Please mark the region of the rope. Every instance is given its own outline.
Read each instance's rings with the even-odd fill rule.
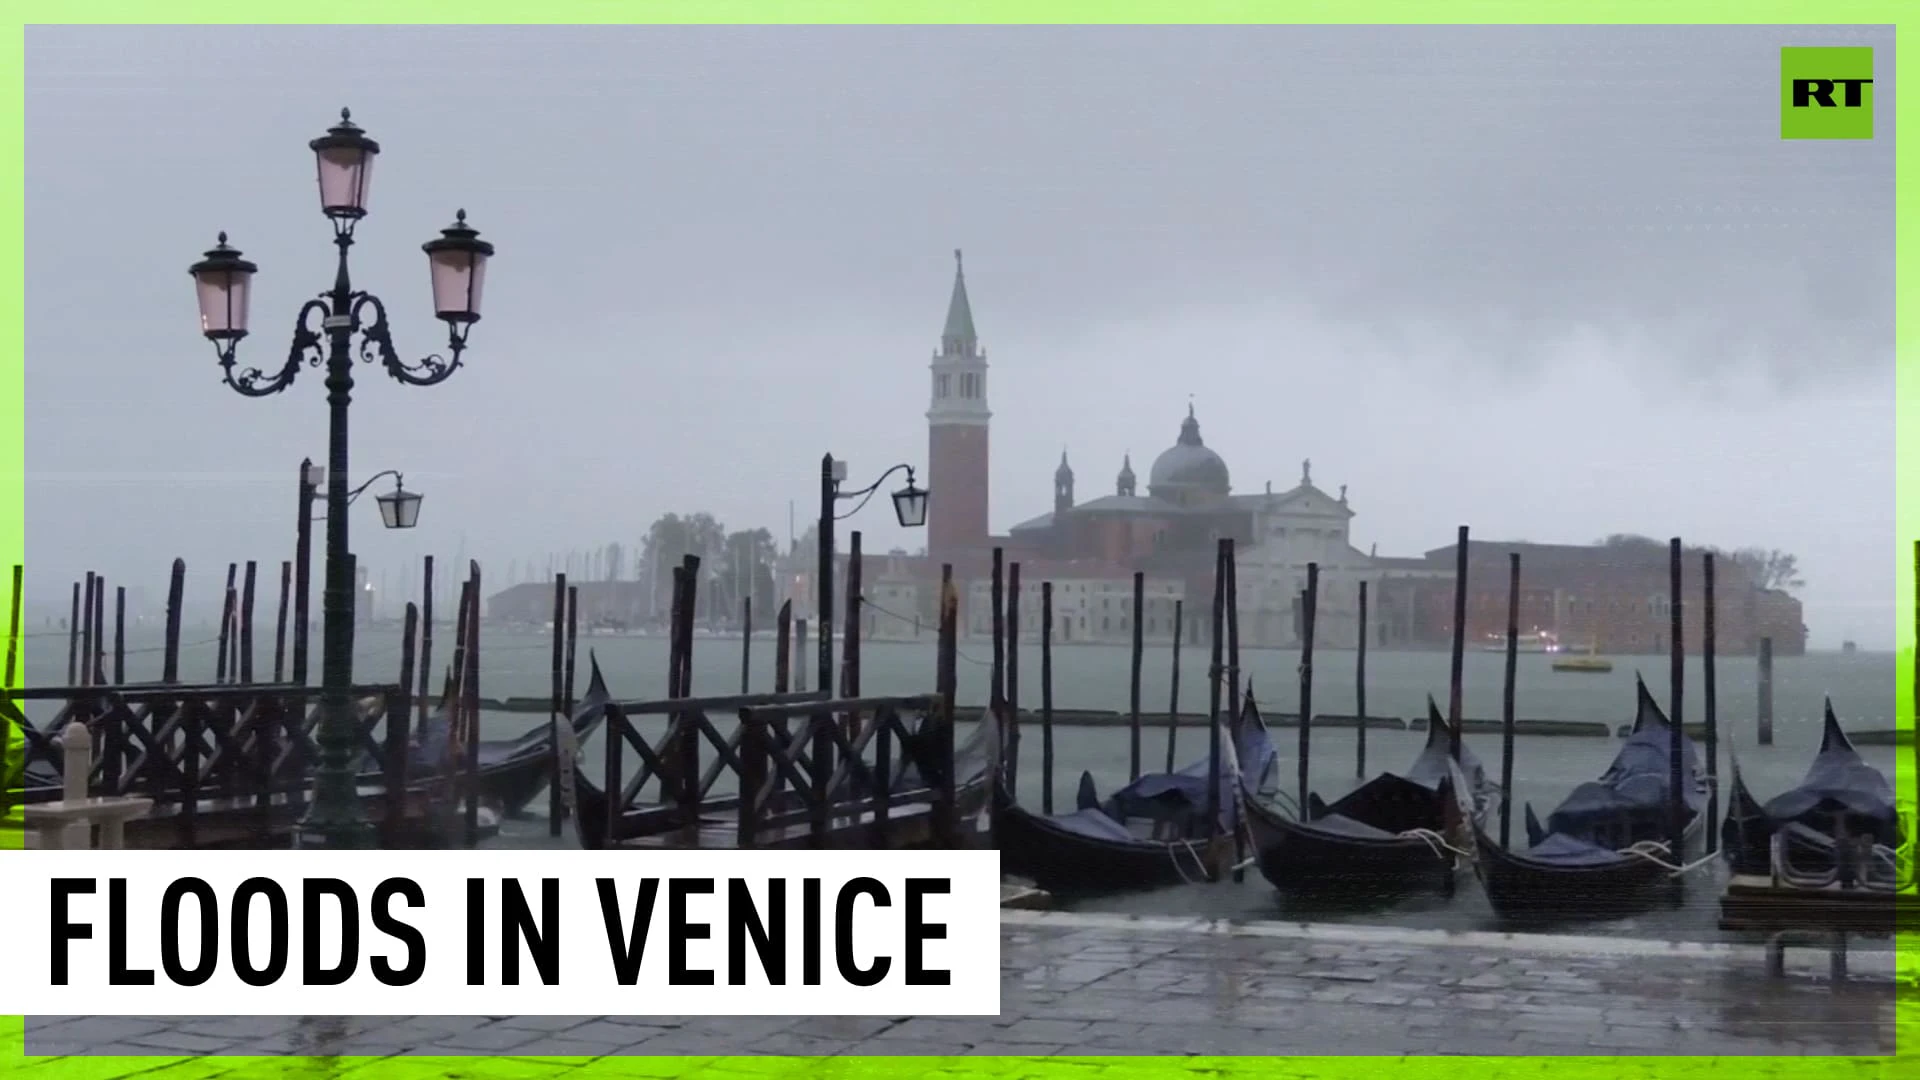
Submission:
[[[861,607],[870,608],[897,621],[909,624],[919,624],[922,620],[900,615],[864,597],[860,597]],[[992,667],[991,661],[977,659],[968,655],[958,647],[957,641],[955,651],[958,658],[983,667]]]
[[[1205,861],[1194,848],[1194,841],[1188,839],[1168,843],[1167,847],[1171,863],[1184,884],[1192,885],[1202,883],[1206,880]],[[1199,877],[1189,876],[1177,857],[1177,853],[1184,846],[1199,872]]]
[[[1670,855],[1670,847],[1663,841],[1640,841],[1624,849],[1620,849],[1616,854],[1638,857],[1668,871],[1671,877],[1682,876],[1722,858],[1721,853],[1715,852],[1683,865],[1674,864],[1662,856]]]
[[[1443,851],[1453,854],[1456,858],[1471,860],[1476,856],[1474,852],[1453,846],[1441,833],[1426,828],[1415,828],[1396,834],[1402,838],[1417,838],[1426,842],[1436,857],[1441,857]]]

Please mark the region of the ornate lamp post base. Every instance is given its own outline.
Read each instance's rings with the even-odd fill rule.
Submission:
[[[293,846],[298,849],[363,850],[375,848],[377,835],[372,824],[356,813],[339,815],[337,809],[320,800],[316,789],[316,801],[309,813],[298,825],[294,835]]]

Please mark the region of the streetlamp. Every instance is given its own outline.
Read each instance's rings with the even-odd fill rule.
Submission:
[[[375,496],[383,524],[387,529],[410,529],[416,527],[423,495],[403,489],[403,475],[394,470],[383,470],[349,492],[346,501],[349,506],[368,490],[374,482],[386,477],[392,477],[395,483],[394,491]],[[317,467],[311,467],[315,473],[324,473]],[[323,514],[314,520],[328,520]]]
[[[235,371],[237,345],[247,335],[251,278],[258,269],[220,234],[217,246],[192,266],[203,335],[213,342],[226,385],[246,397],[267,397],[289,388],[303,367],[324,367],[330,418],[326,487],[327,525],[323,612],[323,671],[317,739],[320,751],[311,807],[296,836],[300,846],[353,847],[368,845],[372,834],[358,803],[353,763],[358,751],[358,725],[350,703],[354,597],[347,525],[348,423],[355,354],[363,363],[378,360],[388,375],[405,384],[430,387],[457,371],[471,326],[478,321],[485,268],[494,248],[466,224],[464,211],[422,250],[429,256],[431,293],[436,316],[448,325],[448,355],[403,362],[394,348],[383,302],[372,293],[353,289],[347,261],[357,222],[366,214],[370,170],[380,147],[341,110],[340,122],[308,145],[315,155],[321,208],[332,224],[338,256],[333,287],[301,306],[286,362],[271,375],[256,367]],[[397,524],[402,507],[397,495],[393,507]],[[407,507],[417,515],[418,496]]]
[[[295,564],[294,605],[295,631],[292,668],[294,682],[305,686],[307,667],[312,521],[326,519],[326,515],[313,515],[313,505],[319,498],[318,490],[324,483],[327,470],[305,459],[300,468]],[[389,476],[395,479],[395,491],[376,497],[383,523],[389,529],[414,527],[417,523],[421,495],[403,490],[401,474],[391,469],[379,473],[349,493],[348,504],[352,503],[378,479]]]
[[[858,512],[889,477],[903,470],[906,474],[906,486],[892,494],[897,520],[902,527],[915,528],[925,526],[929,492],[915,485],[913,467],[900,463],[886,471],[872,484],[857,491],[841,492],[839,487],[846,479],[846,462],[835,460],[830,453],[822,458],[820,512],[818,530],[818,689],[829,690],[833,686],[832,655],[832,630],[834,522],[849,517]],[[860,499],[859,503],[843,514],[835,514],[838,501]]]

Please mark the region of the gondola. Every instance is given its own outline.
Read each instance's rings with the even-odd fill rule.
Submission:
[[[1796,875],[1822,879],[1837,878],[1842,868],[1837,833],[1891,851],[1903,842],[1901,822],[1893,790],[1885,776],[1861,759],[1839,723],[1828,700],[1825,705],[1822,742],[1800,784],[1762,805],[1743,782],[1736,757],[1727,814],[1721,825],[1722,853],[1735,875],[1772,876],[1776,837],[1784,838],[1786,862]],[[1892,861],[1871,860],[1868,873],[1869,881],[1892,869]]]
[[[610,799],[607,792],[581,770],[579,741],[568,728],[561,730],[560,773],[563,808],[573,822],[577,842],[586,850],[600,850],[611,846],[607,833],[607,819]],[[954,749],[954,762],[959,781],[956,786],[956,817],[963,821],[978,815],[985,806],[989,786],[987,779],[995,752],[993,741],[995,726],[990,717],[985,715],[968,738]],[[895,791],[909,790],[921,784],[921,774],[910,753],[897,753],[892,786]],[[604,684],[596,683],[575,711],[573,728],[579,726],[584,713],[598,714],[611,697]],[[932,732],[923,728],[909,737],[917,740],[931,738]],[[850,789],[843,796],[852,798]]]
[[[1033,880],[1040,888],[1059,894],[1085,894],[1195,882],[1209,875],[1204,847],[1210,832],[1205,814],[1210,756],[1172,774],[1154,774],[1132,782],[1102,804],[1089,774],[1083,774],[1074,812],[1050,815],[1023,808],[1000,777],[994,785],[996,843],[1006,872]],[[1221,764],[1221,835],[1231,836],[1238,820],[1235,786],[1240,783],[1242,761],[1257,783],[1275,760],[1271,739],[1249,696],[1240,730]]]
[[[521,817],[529,803],[547,786],[553,759],[554,724],[544,720],[517,738],[481,740],[476,750],[479,802],[497,809],[505,817]],[[409,781],[438,778],[447,772],[454,691],[450,680],[438,709],[423,723],[409,752]],[[605,718],[601,709],[576,708],[568,723],[575,742],[584,741]],[[606,699],[606,687],[595,656],[589,651],[589,685],[583,702]],[[381,774],[377,762],[369,755],[363,758],[362,771],[372,780]],[[456,775],[464,771],[464,762],[451,768]]]
[[[1453,849],[1468,846],[1468,823],[1484,815],[1494,796],[1483,766],[1463,744],[1461,761],[1453,762],[1450,750],[1452,729],[1430,697],[1427,742],[1405,774],[1381,773],[1330,805],[1310,791],[1304,820],[1261,798],[1248,798],[1247,819],[1261,874],[1276,888],[1288,893],[1305,892],[1391,897],[1429,887],[1449,888],[1462,862]]]
[[[1524,811],[1529,847],[1524,853],[1505,850],[1482,828],[1476,829],[1476,871],[1493,909],[1502,916],[1544,918],[1600,918],[1632,912],[1646,902],[1652,886],[1670,876],[1668,867],[1692,857],[1703,835],[1708,784],[1695,745],[1683,736],[1684,795],[1686,819],[1679,858],[1669,851],[1672,725],[1642,681],[1637,680],[1637,710],[1633,727],[1608,769],[1596,780],[1581,784],[1541,824],[1529,804]]]

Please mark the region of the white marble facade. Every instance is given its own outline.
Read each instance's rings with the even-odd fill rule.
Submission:
[[[1297,608],[1307,585],[1308,563],[1319,564],[1315,627],[1316,648],[1350,649],[1357,645],[1359,584],[1368,581],[1371,624],[1382,574],[1372,556],[1353,547],[1350,538],[1351,511],[1343,485],[1335,497],[1313,485],[1310,462],[1303,462],[1301,481],[1291,491],[1269,493],[1255,509],[1253,526],[1259,541],[1236,548],[1236,569],[1241,630],[1245,641],[1258,646],[1289,647],[1299,644]]]

